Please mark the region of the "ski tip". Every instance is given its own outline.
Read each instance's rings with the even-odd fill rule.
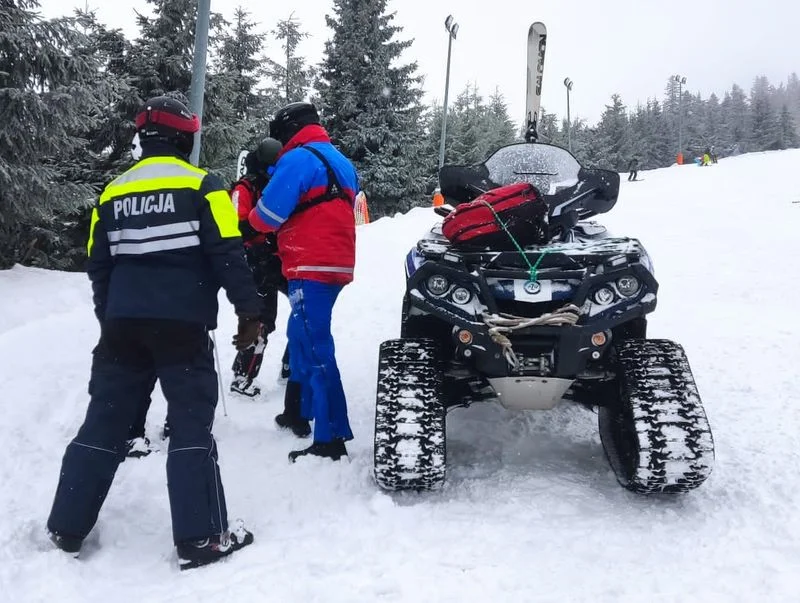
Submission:
[[[546,27],[544,23],[538,21],[531,24],[529,28],[529,35],[536,33],[538,34],[542,34],[546,33]]]

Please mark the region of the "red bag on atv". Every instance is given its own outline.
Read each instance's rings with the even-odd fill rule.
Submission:
[[[531,183],[515,183],[494,189],[482,194],[470,202],[459,205],[443,220],[442,233],[453,244],[459,246],[489,247],[493,249],[504,250],[515,248],[512,237],[522,246],[547,243],[548,239],[548,205],[541,197],[537,189]]]

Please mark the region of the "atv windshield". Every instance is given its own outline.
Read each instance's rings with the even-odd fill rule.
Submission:
[[[502,185],[523,182],[531,183],[544,194],[553,195],[566,188],[575,186],[579,181],[580,164],[569,151],[556,146],[545,144],[519,143],[500,148],[484,162],[490,181]]]

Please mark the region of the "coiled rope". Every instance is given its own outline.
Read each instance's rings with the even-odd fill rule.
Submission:
[[[519,361],[513,349],[512,343],[507,334],[514,331],[535,326],[556,326],[575,325],[580,318],[580,308],[570,303],[554,311],[534,318],[517,316],[508,314],[494,314],[484,315],[483,319],[489,330],[489,334],[493,341],[502,347],[504,356],[507,362],[515,369],[519,369]],[[538,282],[538,267],[549,250],[543,249],[535,262],[531,263],[526,253],[489,202],[481,201],[489,208],[497,222],[507,235],[529,268],[529,282]]]

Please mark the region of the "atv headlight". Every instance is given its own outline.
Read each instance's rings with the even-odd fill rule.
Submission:
[[[640,289],[640,284],[637,278],[633,276],[623,276],[616,281],[616,285],[619,292],[623,297],[630,298],[637,294]]]
[[[453,291],[451,295],[451,300],[457,304],[462,305],[466,304],[470,301],[472,297],[472,293],[467,289],[463,287],[456,287]]]
[[[614,292],[611,288],[607,287],[601,287],[594,292],[592,296],[595,302],[600,305],[608,305],[612,303],[616,297]]]
[[[433,295],[438,296],[444,295],[449,290],[450,284],[449,280],[445,277],[441,275],[431,275],[426,282],[427,288]]]

